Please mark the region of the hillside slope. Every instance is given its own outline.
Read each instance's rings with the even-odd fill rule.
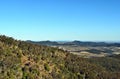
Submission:
[[[18,41],[13,39],[14,38],[4,36],[0,36],[0,79],[119,79],[120,77],[120,70],[116,71],[112,72],[114,71],[109,70],[104,66],[100,64],[94,63],[93,59],[89,61],[89,59],[82,58],[76,55],[71,54],[62,50],[55,48],[33,44],[22,41]],[[96,60],[95,62],[97,62]]]

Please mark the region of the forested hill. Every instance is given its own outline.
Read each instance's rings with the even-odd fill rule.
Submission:
[[[78,56],[71,54],[60,49],[44,46],[33,44],[22,41],[14,40],[13,38],[4,36],[0,36],[0,79],[119,79],[120,77],[120,62],[119,58],[120,56],[113,56],[106,58],[108,59],[103,58],[99,59],[89,59],[81,58]],[[108,60],[111,59],[110,61]],[[109,66],[110,68],[107,67]],[[116,66],[117,63],[117,67]],[[118,67],[118,69],[116,68]],[[111,69],[113,70],[110,70]]]

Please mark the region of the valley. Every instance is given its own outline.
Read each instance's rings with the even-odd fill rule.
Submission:
[[[78,55],[82,57],[88,57],[86,58],[95,57],[103,57],[115,54],[120,54],[120,47],[113,47],[115,46],[107,47],[92,47],[88,46],[90,47],[76,46],[58,46],[59,49],[64,49],[62,50],[69,51],[71,53]]]
[[[86,42],[76,41],[66,42],[68,41],[64,42],[60,42],[54,41],[55,42],[51,41],[41,41],[37,42],[33,41],[26,41],[28,42],[40,45],[43,45],[52,47],[56,48],[61,49],[70,53],[75,54],[81,57],[89,58],[94,57],[103,57],[112,55],[116,54],[120,54],[120,43],[113,43],[99,42]]]

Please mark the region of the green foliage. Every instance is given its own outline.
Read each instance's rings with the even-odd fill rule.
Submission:
[[[44,67],[46,71],[49,71],[50,69],[48,64],[44,64]]]
[[[120,77],[120,55],[108,57],[102,58],[92,58],[86,59],[88,58],[82,58],[76,55],[71,54],[60,49],[44,46],[28,43],[21,41],[14,40],[13,38],[4,36],[0,36],[0,79],[119,79]]]

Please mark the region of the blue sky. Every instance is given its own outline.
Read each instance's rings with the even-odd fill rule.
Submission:
[[[120,0],[0,0],[0,34],[2,34],[13,37],[17,39],[26,40],[33,40],[37,41],[42,40],[73,40],[92,41],[120,41]]]

